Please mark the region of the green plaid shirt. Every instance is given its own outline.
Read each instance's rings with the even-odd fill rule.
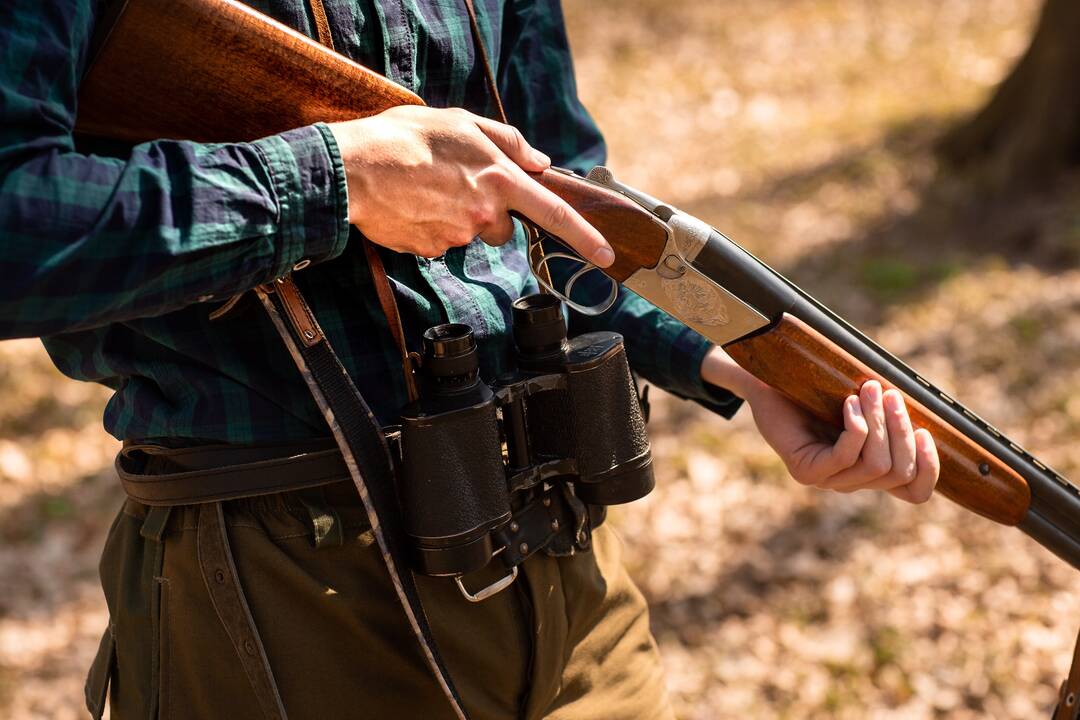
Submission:
[[[77,91],[99,7],[89,0],[5,0],[0,6],[0,282],[0,337],[41,336],[57,367],[72,378],[102,383],[116,390],[105,412],[105,428],[117,438],[183,438],[259,443],[327,434],[327,428],[275,332],[253,301],[229,318],[212,323],[207,315],[222,300],[283,274],[304,258],[313,264],[296,276],[335,349],[382,423],[392,422],[406,399],[397,356],[360,247],[347,223],[346,177],[335,141],[325,125],[305,127],[250,143],[210,144],[165,140],[108,150],[77,145],[73,138]],[[559,0],[477,0],[478,12],[511,122],[559,165],[582,171],[604,160],[603,138],[578,100]],[[336,49],[413,90],[433,106],[461,106],[487,115],[489,103],[462,0],[325,0]],[[534,290],[520,229],[514,242],[496,249],[478,241],[433,260],[383,251],[410,344],[415,348],[425,327],[447,321],[472,325],[481,347],[482,371],[490,379],[512,363],[509,323],[511,300]],[[614,308],[599,318],[572,317],[573,333],[603,327],[623,332],[635,371],[660,386],[730,416],[739,403],[732,395],[703,384],[698,373],[708,342],[626,290]],[[303,0],[259,0],[253,6],[308,35],[316,35],[310,9]]]

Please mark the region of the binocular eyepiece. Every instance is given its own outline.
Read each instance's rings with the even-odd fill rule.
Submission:
[[[500,550],[499,531],[511,525],[516,506],[511,495],[569,484],[582,503],[600,505],[623,503],[645,496],[654,485],[645,421],[620,334],[600,331],[569,339],[561,302],[553,296],[538,294],[521,298],[513,303],[513,333],[516,349],[517,370],[489,385],[480,378],[478,350],[471,328],[461,324],[440,324],[424,332],[420,398],[401,410],[399,489],[406,530],[415,549],[417,569],[426,575],[460,576],[485,567]]]
[[[429,393],[434,396],[441,396],[453,395],[470,390],[479,382],[479,360],[474,337],[471,328],[464,324],[444,324],[429,328],[423,335],[423,365]]]

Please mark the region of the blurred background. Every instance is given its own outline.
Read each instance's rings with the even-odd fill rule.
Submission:
[[[759,0],[565,0],[581,92],[607,135],[616,176],[705,219],[758,254],[1067,476],[1080,473],[1080,172],[1080,6],[1072,0]],[[677,708],[683,720],[723,718],[1033,718],[1047,715],[1068,665],[1080,618],[1080,576],[1018,532],[979,519],[938,496],[925,506],[910,507],[878,494],[837,495],[806,490],[793,482],[755,433],[747,411],[729,424],[657,392],[651,428],[659,487],[649,498],[615,512],[634,574],[647,596]],[[100,429],[105,390],[65,380],[51,367],[36,340],[0,344],[0,718],[82,718],[82,682],[107,617],[96,576],[96,560],[121,495],[109,463],[118,445]]]

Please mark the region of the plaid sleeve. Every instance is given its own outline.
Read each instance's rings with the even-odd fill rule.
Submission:
[[[548,154],[555,165],[584,173],[605,159],[606,147],[600,131],[578,97],[573,64],[560,0],[520,0],[508,6],[504,20],[504,40],[499,69],[500,90],[509,122],[521,131],[529,143]]]
[[[332,136],[325,126],[306,127],[251,143],[219,144],[161,141],[138,145],[123,159],[76,153],[72,139],[77,89],[93,19],[92,4],[81,0],[15,0],[0,4],[0,248],[0,268],[6,281],[0,285],[0,337],[45,335],[168,312],[196,302],[229,296],[284,273],[301,259],[324,260],[342,252],[348,233],[344,169]]]
[[[500,69],[501,86],[509,121],[520,129],[529,142],[549,154],[555,164],[583,173],[605,160],[606,150],[601,133],[578,97],[571,56],[559,0],[530,0],[513,4],[513,14],[507,18],[508,42]],[[615,330],[624,336],[631,365],[638,374],[675,395],[692,400],[729,419],[743,402],[727,390],[704,383],[700,373],[702,361],[711,344],[707,339],[627,289],[621,289],[614,308],[594,319],[571,312],[571,331],[577,333],[601,329]],[[574,294],[604,297],[607,292],[606,281],[601,281],[598,273],[589,273],[578,284]],[[554,262],[550,265],[556,286],[564,285],[573,268],[567,263]]]

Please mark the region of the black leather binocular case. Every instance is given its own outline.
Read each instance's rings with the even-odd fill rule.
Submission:
[[[414,546],[417,571],[434,576],[459,576],[484,568],[501,549],[496,533],[513,522],[515,493],[572,482],[573,494],[584,503],[598,505],[622,504],[645,496],[654,486],[650,448],[643,413],[619,333],[591,332],[568,340],[561,302],[551,295],[536,294],[518,299],[513,306],[513,331],[518,369],[488,385],[479,376],[479,359],[472,331],[467,325],[448,324],[432,327],[424,333],[420,398],[401,411],[399,490],[406,530]]]

